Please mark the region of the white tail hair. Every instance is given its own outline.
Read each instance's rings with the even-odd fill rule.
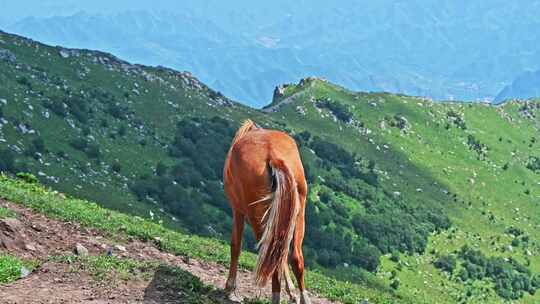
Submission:
[[[299,197],[296,182],[289,169],[283,161],[272,159],[269,164],[275,181],[275,191],[271,197],[267,196],[257,202],[272,198],[270,205],[262,218],[264,229],[263,234],[258,244],[259,251],[255,271],[255,281],[258,286],[264,286],[276,270],[281,275],[284,271],[284,267],[287,267],[287,262],[289,249],[295,230],[297,216],[300,208]]]

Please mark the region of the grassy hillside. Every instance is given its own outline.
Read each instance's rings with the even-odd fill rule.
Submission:
[[[299,94],[289,96],[289,103],[269,109],[273,116],[279,116],[289,122],[288,126],[298,132],[305,130],[318,134],[360,156],[374,161],[384,177],[380,179],[381,187],[403,198],[409,207],[418,208],[417,204],[439,205],[450,218],[451,228],[431,234],[424,253],[419,254],[384,257],[377,274],[391,282],[395,276],[401,283],[399,289],[426,302],[437,297],[438,302],[498,303],[513,298],[523,303],[539,302],[538,293],[534,296],[519,288],[531,285],[509,276],[503,279],[468,258],[467,248],[480,250],[471,254],[476,256],[501,257],[503,261],[513,265],[525,265],[537,278],[540,272],[539,241],[540,221],[538,159],[539,102],[511,102],[496,107],[482,104],[435,102],[411,97],[386,94],[368,94],[351,92],[321,80],[311,80]],[[439,270],[435,267],[436,261],[447,256],[457,261],[451,274]],[[517,273],[518,266],[507,272]],[[490,264],[482,260],[479,264]]]
[[[50,187],[75,196],[97,201],[102,206],[133,214],[181,231],[218,239],[229,239],[230,213],[221,186],[221,169],[230,140],[241,121],[249,117],[262,126],[286,130],[294,136],[299,144],[310,187],[307,215],[306,262],[310,268],[349,286],[341,289],[325,286],[320,280],[311,282],[316,290],[332,290],[339,299],[374,299],[415,303],[496,303],[511,300],[522,303],[534,303],[540,300],[540,262],[539,161],[538,144],[539,102],[514,102],[495,107],[482,104],[440,103],[399,95],[356,93],[318,79],[309,78],[276,90],[274,102],[261,112],[239,105],[205,86],[190,75],[166,69],[131,65],[105,53],[48,46],[0,32],[0,170],[14,173],[29,171]],[[253,249],[254,243],[251,233],[246,232],[245,249]]]
[[[96,229],[107,236],[120,239],[133,238],[144,241],[153,242],[160,250],[189,258],[218,263],[227,265],[229,261],[228,245],[219,240],[192,235],[169,229],[151,221],[102,208],[95,203],[71,197],[67,197],[57,191],[46,188],[28,179],[15,179],[0,174],[0,197],[22,205],[53,219],[78,223],[83,227]],[[410,299],[405,299],[401,296],[392,292],[379,280],[372,277],[369,282],[358,284],[335,279],[316,271],[310,271],[306,276],[306,283],[310,285],[310,290],[331,300],[336,300],[346,303],[356,303],[366,298],[372,299],[377,303],[412,303]],[[0,284],[14,280],[20,265],[24,263],[30,270],[33,264],[29,262],[23,262],[7,255],[0,255]],[[244,252],[240,258],[240,267],[251,270],[255,264],[256,256],[249,252]],[[90,260],[90,267],[103,274],[107,272],[97,261]],[[113,259],[108,263],[126,263],[124,267],[142,267],[135,265],[129,265],[130,260],[120,260]]]
[[[179,158],[172,156],[168,148],[175,136],[177,123],[184,119],[195,118],[202,120],[217,116],[233,122],[248,116],[257,116],[253,110],[234,103],[208,88],[190,75],[162,68],[154,68],[132,65],[104,53],[80,50],[72,50],[50,47],[16,36],[0,33],[0,48],[2,52],[0,63],[0,149],[3,157],[0,166],[3,170],[15,172],[24,171],[32,172],[44,182],[62,191],[97,200],[107,207],[148,215],[148,209],[153,209],[156,218],[171,222],[171,217],[161,213],[151,200],[142,204],[128,187],[138,177],[153,174],[158,162],[168,165],[176,162]]]

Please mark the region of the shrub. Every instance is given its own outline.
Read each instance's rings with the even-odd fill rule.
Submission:
[[[29,173],[20,172],[16,174],[16,177],[30,184],[37,184],[38,182],[38,180],[36,176],[30,173]]]
[[[1,254],[0,252],[0,284],[5,283],[9,283],[18,279],[21,277],[21,270],[24,264],[20,260],[15,257],[9,255]]]
[[[63,117],[67,116],[68,111],[67,108],[67,104],[65,107],[65,105],[59,98],[53,97],[53,99],[51,100],[44,101],[44,106],[59,116]]]
[[[88,146],[88,143],[86,139],[82,138],[77,138],[70,141],[70,145],[74,148],[81,151],[85,151]]]
[[[445,255],[438,257],[438,259],[434,262],[434,266],[437,268],[452,274],[453,272],[456,267],[457,262],[455,257],[450,255]]]
[[[481,280],[485,278],[491,279],[495,285],[495,290],[499,296],[505,299],[518,299],[522,297],[525,292],[534,293],[538,287],[533,283],[537,275],[532,276],[529,269],[512,259],[506,260],[500,257],[494,257],[488,258],[479,251],[463,246],[458,255],[463,261],[463,267],[459,275],[463,281],[468,279],[477,280]]]
[[[106,111],[106,112],[115,118],[120,119],[125,119],[128,112],[128,110],[126,107],[122,107],[119,103],[110,103],[107,108]]]
[[[14,170],[15,162],[15,157],[14,153],[9,150],[0,150],[0,172],[11,172]]]
[[[458,113],[453,110],[449,110],[451,111],[447,112],[447,116],[448,120],[452,123],[457,127],[463,130],[466,130],[467,128],[466,124],[461,114]]]
[[[92,144],[88,145],[85,151],[86,155],[90,158],[99,159],[101,156],[101,151],[98,145],[96,144]]]
[[[165,176],[168,170],[167,166],[161,161],[159,161],[156,166],[156,170],[155,171],[157,176]]]
[[[392,251],[390,258],[390,260],[396,263],[399,262],[400,259],[399,252],[394,250],[395,251]]]
[[[358,243],[360,244],[355,244],[353,253],[351,258],[351,262],[355,265],[363,268],[369,271],[376,271],[380,263],[380,259],[381,253],[375,246],[365,243]]]
[[[339,102],[332,101],[328,99],[321,99],[316,101],[316,105],[321,108],[325,108],[329,110],[334,116],[341,121],[346,122],[346,123],[351,121],[353,117],[353,113],[349,110],[348,106]]]
[[[22,77],[18,77],[16,81],[17,81],[17,83],[23,86],[25,86],[29,89],[31,90],[32,89],[32,85],[28,78],[24,76],[20,76]]]
[[[487,155],[487,153],[489,149],[486,145],[482,143],[473,136],[474,135],[469,134],[467,138],[467,144],[470,150],[471,150],[477,153],[479,159],[484,159]]]
[[[117,161],[112,164],[111,168],[114,172],[119,173],[121,172],[121,168],[122,168],[120,163]]]
[[[125,125],[121,125],[118,130],[118,135],[122,137],[126,135],[127,131],[127,129]]]
[[[40,137],[39,137],[32,140],[32,144],[35,149],[37,152],[44,153],[46,150],[45,144],[42,138]]]
[[[532,156],[530,156],[526,164],[526,168],[536,173],[540,173],[540,157]]]

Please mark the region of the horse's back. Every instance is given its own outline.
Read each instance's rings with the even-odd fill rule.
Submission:
[[[224,176],[225,189],[233,204],[237,204],[234,207],[247,213],[249,208],[248,204],[261,199],[271,191],[272,184],[269,169],[269,161],[272,159],[278,159],[284,161],[294,175],[298,183],[306,184],[303,180],[304,172],[300,159],[299,153],[294,139],[284,132],[274,130],[258,129],[249,132],[235,143],[231,149],[230,158],[228,165],[229,174]]]

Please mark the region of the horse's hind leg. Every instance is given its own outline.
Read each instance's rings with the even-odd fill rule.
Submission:
[[[277,271],[273,273],[272,280],[272,304],[279,304],[280,302],[280,293],[281,285],[279,273]]]
[[[289,270],[288,265],[285,265],[283,273],[285,282],[285,288],[290,300],[289,302],[292,303],[299,304],[299,300],[300,300],[295,294],[295,288],[291,278]]]
[[[235,291],[236,287],[236,279],[238,264],[239,257],[241,250],[242,237],[244,226],[244,216],[238,212],[233,210],[233,226],[231,238],[231,259],[228,277],[226,282],[225,289],[226,293],[231,293]]]
[[[305,228],[304,219],[304,210],[302,210],[299,216],[295,231],[293,242],[291,258],[291,266],[297,280],[298,286],[300,293],[300,304],[310,304],[311,302],[307,292],[305,289],[304,280],[304,259],[302,251],[302,246],[304,235]]]

